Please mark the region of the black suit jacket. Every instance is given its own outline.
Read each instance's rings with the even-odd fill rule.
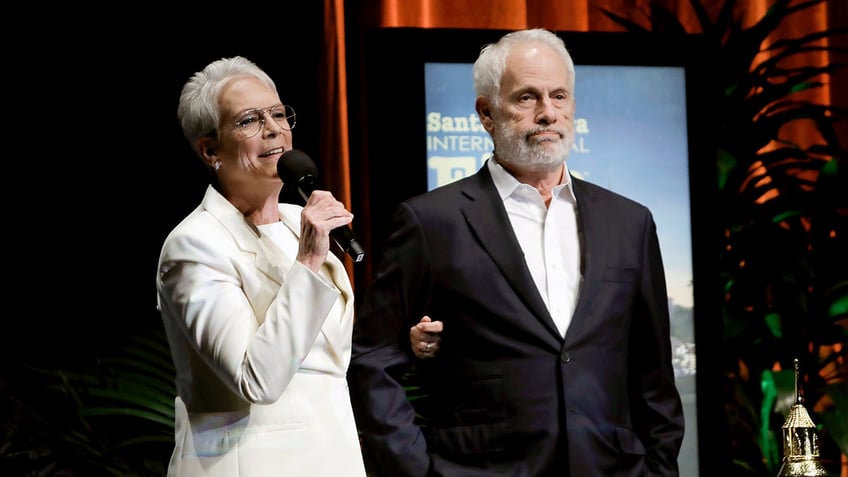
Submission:
[[[561,338],[536,288],[486,164],[476,174],[408,200],[398,206],[393,229],[371,286],[364,295],[354,327],[353,354],[347,378],[369,468],[378,476],[614,476],[677,475],[677,458],[683,436],[683,413],[672,369],[668,306],[663,266],[653,218],[647,208],[615,193],[572,177],[578,208],[583,280],[576,309],[565,338]],[[410,350],[409,328],[426,314],[445,323],[438,357],[417,362]],[[413,363],[428,396],[425,427],[415,425],[416,411],[406,397],[402,377]]]

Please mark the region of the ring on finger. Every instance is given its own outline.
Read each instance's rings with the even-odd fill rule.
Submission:
[[[427,352],[431,351],[432,347],[432,342],[428,342],[425,349]]]

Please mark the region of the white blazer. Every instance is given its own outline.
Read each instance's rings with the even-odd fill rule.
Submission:
[[[158,302],[176,369],[175,446],[168,469],[168,476],[241,477],[274,476],[347,477],[366,475],[345,377],[350,359],[354,301],[350,280],[341,261],[330,252],[325,266],[326,276],[316,274],[295,260],[297,249],[282,250],[245,218],[230,202],[210,186],[201,203],[167,236],[160,255],[157,278]],[[300,205],[279,204],[282,220],[295,236],[300,236]]]

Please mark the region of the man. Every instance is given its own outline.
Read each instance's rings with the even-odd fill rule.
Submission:
[[[655,225],[650,211],[638,203],[569,175],[566,160],[574,140],[574,66],[562,41],[548,30],[532,29],[507,34],[497,43],[485,46],[474,65],[477,114],[496,146],[492,156],[476,174],[399,204],[393,229],[370,289],[366,293],[354,327],[353,356],[347,377],[370,472],[380,476],[675,476],[684,427],[681,401],[674,382],[665,278]],[[416,360],[409,345],[410,329],[425,314],[444,328],[437,341],[420,349],[429,359]],[[405,394],[403,377],[413,364],[428,399],[423,427]]]

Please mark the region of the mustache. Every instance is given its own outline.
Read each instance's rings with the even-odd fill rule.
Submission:
[[[566,137],[567,132],[564,128],[560,129],[561,128],[542,127],[539,127],[528,130],[525,130],[524,133],[525,138],[529,138],[534,135],[541,133],[554,133],[558,134],[560,138]]]

